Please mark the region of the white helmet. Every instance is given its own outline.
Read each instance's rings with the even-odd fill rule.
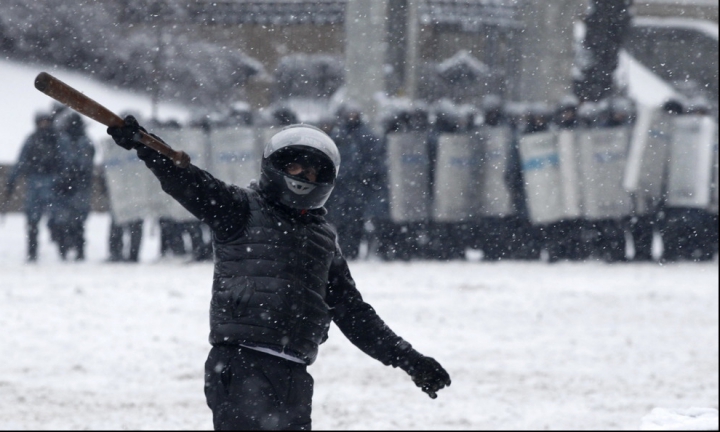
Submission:
[[[297,209],[315,209],[323,206],[331,194],[340,167],[340,157],[336,144],[326,133],[316,127],[304,124],[294,124],[286,127],[272,137],[266,145],[263,154],[259,187],[268,197],[286,206]],[[317,177],[315,181],[310,181],[303,177],[289,174],[284,169],[290,162],[296,162],[314,167],[317,171]]]

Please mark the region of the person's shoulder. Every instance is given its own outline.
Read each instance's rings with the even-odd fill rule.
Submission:
[[[254,190],[248,187],[243,187],[233,184],[227,184],[228,189],[234,197],[243,199],[256,198],[256,199],[260,198],[259,194]]]
[[[24,141],[24,145],[26,146],[35,144],[38,140],[39,134],[37,130],[36,130],[27,135]]]

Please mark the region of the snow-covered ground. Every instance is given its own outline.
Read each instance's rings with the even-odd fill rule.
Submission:
[[[334,326],[311,371],[315,379],[314,422],[315,429],[557,429],[574,430],[681,429],[718,429],[718,261],[705,263],[639,264],[508,262],[351,262],[351,269],[364,296],[392,328],[421,351],[441,361],[454,382],[433,401],[420,391],[402,371],[381,365],[352,346]],[[108,215],[94,212],[88,222],[88,260],[61,263],[43,224],[39,262],[25,265],[24,219],[18,214],[7,215],[0,225],[0,429],[212,429],[211,414],[203,398],[203,366],[208,349],[208,315],[212,264],[159,259],[158,229],[147,225],[140,264],[107,264]]]

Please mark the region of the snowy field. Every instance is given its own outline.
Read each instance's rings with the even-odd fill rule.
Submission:
[[[718,261],[706,263],[638,264],[507,262],[353,262],[350,267],[365,297],[392,328],[422,352],[441,361],[454,382],[433,401],[420,391],[402,371],[384,366],[358,351],[333,327],[316,363],[309,368],[315,379],[314,429],[545,429],[564,430],[693,429],[718,429]],[[88,261],[61,263],[43,224],[38,263],[25,265],[24,219],[19,214],[7,214],[0,227],[0,429],[212,429],[211,414],[203,399],[203,366],[208,349],[208,313],[212,267],[211,263],[187,263],[177,258],[160,260],[157,228],[147,224],[140,264],[107,264],[108,215],[93,212],[88,224]]]

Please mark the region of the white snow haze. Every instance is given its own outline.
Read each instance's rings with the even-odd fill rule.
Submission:
[[[706,263],[643,263],[486,261],[350,261],[350,268],[360,291],[388,325],[419,351],[438,360],[450,373],[453,385],[440,391],[434,401],[421,392],[403,371],[382,365],[355,348],[334,325],[310,372],[315,380],[313,429],[410,430],[551,429],[555,430],[718,429],[718,257]],[[0,430],[121,429],[212,429],[212,417],[203,393],[204,362],[208,352],[209,308],[213,267],[211,262],[189,262],[179,258],[160,258],[158,224],[146,222],[139,264],[108,263],[109,214],[92,212],[87,223],[86,261],[62,262],[43,222],[37,263],[26,264],[25,221],[22,213],[8,213],[0,221]],[[2,131],[1,164],[14,163],[24,138],[32,131],[35,111],[49,109],[53,101],[33,87],[34,76],[45,69],[0,60],[0,127]],[[149,114],[150,99],[109,88],[73,72],[46,70],[116,112],[131,108]],[[188,108],[161,105],[159,115],[184,119]],[[90,136],[96,141],[105,134],[105,127],[88,120]]]

